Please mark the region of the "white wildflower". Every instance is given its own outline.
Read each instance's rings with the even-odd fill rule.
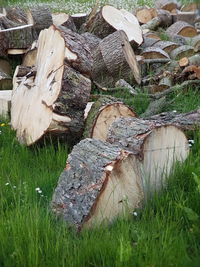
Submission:
[[[36,190],[34,191],[40,191],[40,188],[38,187],[34,189]]]
[[[14,184],[13,188],[15,189],[16,187]]]
[[[191,139],[187,141],[191,144],[194,144],[194,140]]]
[[[133,212],[133,215],[136,216],[138,215],[137,212]]]
[[[4,185],[8,186],[9,184],[9,182],[8,182]]]

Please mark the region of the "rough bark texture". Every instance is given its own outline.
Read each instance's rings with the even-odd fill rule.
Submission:
[[[136,115],[130,108],[118,100],[112,97],[106,96],[108,97],[104,96],[98,99],[92,106],[88,114],[85,125],[84,136],[86,138],[88,137],[98,139],[104,141],[106,140],[107,133],[109,127],[116,118],[123,117],[135,117]]]
[[[170,172],[175,161],[178,160],[183,161],[187,157],[189,149],[187,139],[182,131],[177,128],[177,127],[169,125],[170,126],[159,124],[159,121],[150,121],[134,118],[121,118],[114,121],[109,130],[107,141],[113,144],[117,144],[123,148],[132,152],[142,161],[142,178],[144,191],[147,196],[149,192],[160,190],[166,183],[166,177]]]
[[[144,49],[141,54],[145,59],[156,59],[169,58],[169,56],[165,51],[158,47],[148,47]]]
[[[189,57],[193,55],[194,55],[194,48],[192,46],[186,45],[182,45],[184,46],[181,46],[171,51],[170,56],[170,57],[175,60],[179,60],[183,57],[187,57],[185,56]]]
[[[101,40],[101,39],[94,35],[94,34],[87,32],[84,33],[80,35],[83,37],[84,37],[86,42],[90,49],[91,53],[95,53],[94,52],[97,48]]]
[[[194,26],[195,19],[196,15],[194,11],[192,12],[178,12],[177,14],[173,15],[173,23],[177,22],[178,21],[184,21]]]
[[[85,139],[75,146],[69,156],[65,169],[61,175],[54,193],[52,203],[52,209],[58,216],[62,216],[64,220],[75,226],[79,230],[83,227],[89,227],[93,225],[110,222],[117,216],[134,209],[138,207],[143,197],[140,176],[137,161],[132,153],[125,151],[113,146],[108,143],[93,139]]]
[[[135,81],[140,84],[141,81],[140,72],[137,61],[131,46],[128,41],[126,34],[122,31],[117,31],[102,40],[99,44],[98,48],[94,51],[93,56],[94,60],[93,69],[93,73],[92,77],[94,81],[104,86],[109,86],[113,87],[116,81],[118,81],[120,77],[124,79],[128,82],[132,83]]]
[[[169,54],[172,50],[180,46],[176,43],[169,41],[159,41],[155,43],[154,42],[153,46],[161,48],[163,50]]]
[[[196,52],[200,51],[200,34],[198,34],[198,35],[192,38],[191,44],[194,48],[195,52]]]
[[[195,28],[191,25],[186,22],[182,21],[177,21],[177,22],[171,25],[166,31],[167,34],[171,37],[175,35],[180,35],[186,37],[193,37],[197,35],[197,32]]]
[[[74,14],[71,16],[73,20],[77,30],[79,30],[81,27],[86,21],[88,15],[85,13],[82,13],[78,14]]]

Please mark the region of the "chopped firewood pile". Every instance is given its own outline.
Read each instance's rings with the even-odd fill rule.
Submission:
[[[200,109],[180,114],[173,112],[160,113],[166,102],[166,96],[176,91],[200,87],[200,7],[194,4],[181,5],[176,1],[157,0],[154,9],[146,6],[135,8],[132,12],[107,5],[101,7],[95,6],[89,14],[78,14],[52,13],[48,7],[37,7],[25,9],[18,7],[6,7],[0,9],[0,116],[10,116],[12,128],[16,131],[16,137],[20,143],[29,146],[40,143],[47,138],[61,138],[74,146],[68,157],[65,169],[61,175],[53,195],[52,208],[54,213],[79,229],[110,222],[115,218],[142,206],[152,193],[160,191],[166,184],[168,176],[177,160],[182,162],[188,157],[189,149],[186,133],[187,130],[196,130],[200,125]],[[139,118],[133,108],[126,105],[123,101],[107,94],[112,91],[125,90],[134,98],[138,93],[138,87],[142,95],[149,97],[151,101],[146,111]]]

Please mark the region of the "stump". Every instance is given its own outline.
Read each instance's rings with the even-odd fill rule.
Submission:
[[[112,97],[106,96],[108,97],[104,96],[98,99],[92,106],[89,107],[91,108],[88,113],[85,125],[84,135],[85,139],[87,137],[98,139],[104,141],[106,140],[108,129],[112,123],[116,118],[123,117],[135,117],[136,115],[131,109],[120,101]]]
[[[106,223],[112,222],[116,217],[132,211],[139,206],[143,196],[141,185],[140,172],[138,166],[138,162],[134,155],[130,152],[125,151],[106,142],[89,138],[82,141],[74,147],[68,159],[65,169],[61,175],[54,193],[52,203],[53,212],[80,230],[84,227],[89,227]]]
[[[109,129],[108,134],[107,141],[111,143],[120,145],[121,147],[134,153],[142,163],[142,178],[145,195],[155,191],[159,191],[166,182],[166,178],[169,174],[176,160],[182,161],[186,159],[189,150],[187,139],[183,132],[175,126],[169,125],[163,125],[158,122],[160,121],[151,121],[134,118],[122,118],[115,120]]]
[[[66,62],[68,62],[80,69],[87,71],[87,67],[89,63],[89,58],[83,56],[90,55],[85,46],[84,43],[80,44],[80,39],[75,39],[75,35],[72,34],[74,38],[73,42],[77,44],[70,52],[70,38],[66,43],[65,38],[69,30],[65,30],[52,26],[47,30],[42,31],[38,40],[38,50],[35,67],[19,67],[16,69],[13,81],[14,82],[11,113],[11,122],[13,129],[17,131],[17,137],[20,142],[29,145],[33,144],[46,135],[58,135],[64,133],[79,138],[82,134],[84,119],[84,110],[89,99],[91,87],[91,81],[80,73],[69,66]],[[75,50],[83,54],[74,54]],[[81,59],[87,60],[86,65]],[[77,58],[79,61],[80,66],[78,66]],[[84,53],[86,48],[86,53]]]
[[[123,31],[116,31],[102,40],[97,48],[93,53],[93,58],[94,60],[92,77],[94,81],[106,87],[114,87],[115,83],[121,78],[126,80],[126,81],[131,83],[135,82],[139,84],[141,81],[140,72],[136,58],[132,48],[129,43],[128,39],[126,35]]]

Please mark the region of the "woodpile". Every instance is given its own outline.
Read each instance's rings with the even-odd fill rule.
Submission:
[[[183,162],[187,157],[189,150],[186,134],[188,130],[194,130],[200,127],[200,113],[199,109],[187,113],[163,112],[169,103],[168,95],[200,87],[200,36],[198,26],[197,6],[191,5],[180,6],[179,1],[157,0],[154,8],[144,6],[136,9],[132,12],[106,5],[102,7],[95,5],[90,14],[79,14],[51,13],[47,7],[25,9],[11,7],[1,9],[0,20],[0,116],[11,116],[11,126],[16,132],[17,140],[22,144],[30,146],[49,138],[60,138],[70,145],[75,145],[68,157],[65,169],[61,175],[53,195],[52,206],[53,211],[78,229],[111,222],[118,216],[122,216],[142,206],[154,192],[159,192],[167,183],[167,178],[171,172],[176,161]],[[134,99],[139,94],[150,99],[149,105],[139,119],[134,110]],[[133,109],[119,99],[113,97],[111,92],[128,92],[132,98]]]

